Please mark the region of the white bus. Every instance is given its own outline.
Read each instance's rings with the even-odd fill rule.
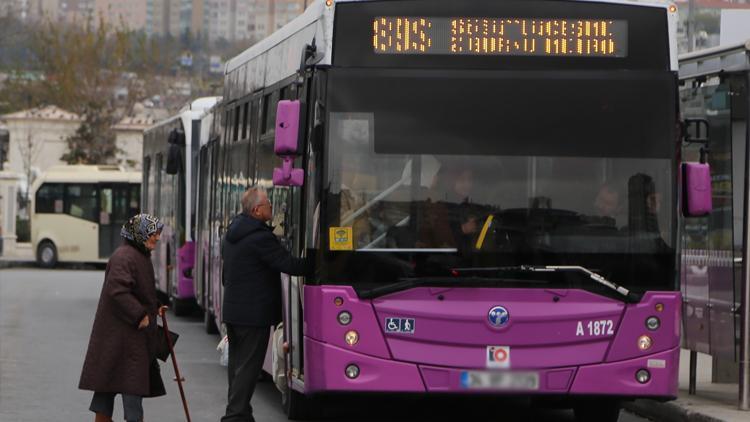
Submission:
[[[204,111],[213,106],[217,101],[218,97],[203,97],[190,102],[175,115],[156,124],[144,132],[143,155],[142,202],[144,212],[157,216],[164,222],[162,240],[152,255],[152,261],[154,265],[157,291],[164,300],[169,300],[176,314],[182,315],[191,311],[195,304],[193,281],[195,211],[194,207],[197,175],[193,170],[197,162],[201,129],[201,117]]]
[[[140,172],[124,171],[121,167],[112,165],[65,165],[52,167],[32,184],[31,240],[39,266],[50,268],[61,262],[105,262],[121,242],[120,229],[128,218],[140,212]]]

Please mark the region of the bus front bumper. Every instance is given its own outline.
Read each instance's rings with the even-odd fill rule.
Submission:
[[[578,396],[603,395],[629,398],[650,397],[676,397],[679,366],[679,347],[662,352],[621,361],[588,365],[551,368],[514,368],[510,370],[472,369],[430,366],[373,357],[305,338],[305,393],[342,392],[377,392],[482,394],[535,395],[565,395]],[[649,379],[645,382],[638,382],[636,373],[642,370],[648,371]],[[346,368],[355,364],[359,371],[357,377],[349,378]],[[524,383],[506,382],[507,379],[525,379]],[[490,380],[484,383],[472,380]],[[533,382],[526,382],[531,378]]]

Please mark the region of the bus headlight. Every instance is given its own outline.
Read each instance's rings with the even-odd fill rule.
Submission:
[[[660,326],[660,322],[659,318],[655,316],[652,316],[646,319],[646,326],[649,330],[653,331],[657,330]]]
[[[650,372],[645,369],[641,369],[636,372],[635,377],[638,382],[642,384],[643,384],[647,383],[650,379]]]
[[[342,325],[347,325],[351,322],[352,318],[351,314],[347,311],[343,311],[338,314],[338,322]]]
[[[351,330],[345,334],[345,340],[348,345],[353,346],[358,343],[359,337],[357,331]]]
[[[360,372],[360,368],[357,365],[351,364],[345,368],[345,374],[349,379],[353,379],[357,378]]]
[[[653,343],[652,339],[647,335],[643,335],[638,338],[638,347],[641,351],[645,351],[651,348],[651,347]]]

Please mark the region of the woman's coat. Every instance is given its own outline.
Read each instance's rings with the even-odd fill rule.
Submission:
[[[80,389],[102,392],[123,393],[145,397],[161,396],[165,394],[164,386],[159,373],[159,366],[155,359],[155,350],[158,345],[156,336],[161,334],[156,326],[158,307],[153,268],[150,258],[130,244],[126,242],[113,253],[109,260],[79,385]],[[151,322],[148,327],[138,331],[139,323],[147,313]]]

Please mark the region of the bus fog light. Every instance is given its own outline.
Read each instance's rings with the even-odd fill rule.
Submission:
[[[345,372],[346,376],[350,379],[354,379],[357,378],[360,372],[360,368],[357,365],[351,364],[345,368]]]
[[[357,332],[353,330],[350,331],[348,331],[345,335],[345,340],[348,345],[352,346],[358,343],[359,337]]]
[[[637,381],[642,384],[643,384],[647,383],[650,379],[650,372],[645,369],[641,369],[637,371],[635,376]]]
[[[642,335],[642,336],[638,338],[638,348],[642,351],[648,350],[652,345],[653,341],[650,337],[646,335]]]
[[[347,311],[343,311],[338,314],[338,322],[342,325],[347,325],[351,322],[352,318],[351,314]]]
[[[660,326],[660,322],[659,318],[655,316],[650,316],[646,321],[646,326],[649,330],[653,331],[657,330]]]

